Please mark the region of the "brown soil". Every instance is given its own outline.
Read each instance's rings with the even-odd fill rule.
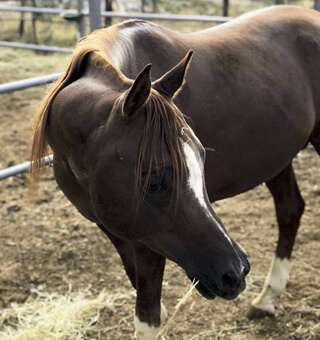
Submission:
[[[276,318],[268,318],[256,321],[247,321],[245,314],[250,302],[261,290],[276,245],[277,231],[272,198],[264,185],[254,190],[234,198],[215,203],[214,208],[221,217],[231,236],[249,252],[252,268],[247,281],[249,286],[244,293],[234,301],[213,300],[208,302],[195,291],[176,317],[165,339],[278,339],[283,340],[320,339],[320,259],[319,255],[320,237],[319,227],[320,187],[319,158],[312,148],[307,148],[295,160],[295,167],[299,183],[307,204],[295,246],[291,267],[291,277],[285,294],[276,303]],[[27,175],[20,175],[0,182],[0,309],[7,307],[13,302],[22,303],[30,296],[32,288],[50,292],[66,293],[71,285],[75,291],[90,286],[91,291],[97,294],[104,288],[110,292],[133,291],[125,274],[118,255],[111,244],[98,228],[82,218],[58,189],[53,176],[52,169],[48,168],[43,176],[35,199],[31,200],[27,193]],[[41,87],[0,96],[0,122],[1,130],[0,169],[28,159],[33,116],[45,89]],[[5,82],[61,70],[66,56],[56,55],[52,56],[36,55],[32,52],[1,49],[0,56],[1,82]],[[133,325],[134,295],[130,301],[117,307],[115,311],[102,313],[100,322],[110,327],[109,331],[101,334],[101,339],[133,339]],[[168,260],[163,287],[163,301],[171,316],[177,302],[189,288],[190,284],[183,271]]]

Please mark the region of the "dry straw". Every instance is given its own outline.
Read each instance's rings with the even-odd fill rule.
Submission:
[[[75,293],[69,293],[62,296],[58,294],[48,294],[35,291],[36,297],[31,297],[22,305],[12,304],[12,307],[1,311],[0,318],[0,340],[53,340],[64,339],[81,340],[86,338],[87,332],[98,332],[102,330],[98,322],[101,310],[104,309],[114,311],[117,306],[121,305],[131,298],[130,293],[107,294],[104,290],[96,297],[92,297],[88,290],[87,291]]]
[[[194,280],[192,284],[192,285],[185,295],[181,298],[175,307],[174,313],[172,315],[168,320],[165,325],[160,331],[157,336],[158,337],[159,337],[165,334],[174,320],[178,312],[182,306],[182,305],[186,303],[186,302],[192,294],[192,293],[194,289],[197,285],[199,281],[195,282]]]

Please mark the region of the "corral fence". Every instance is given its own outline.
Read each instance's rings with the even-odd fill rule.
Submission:
[[[21,7],[10,7],[0,6],[0,12],[7,11],[19,12],[42,13],[56,15],[69,16],[77,18],[78,34],[80,37],[85,35],[85,26],[84,17],[88,16],[90,19],[90,32],[101,28],[101,21],[102,17],[112,18],[133,19],[157,20],[178,21],[192,21],[201,22],[224,23],[233,19],[219,16],[203,16],[181,15],[160,14],[148,13],[119,13],[107,11],[101,11],[101,0],[89,0],[89,10],[84,10],[83,0],[78,0],[78,10],[64,10],[51,8]],[[0,84],[0,94],[21,90],[32,87],[51,83],[58,78],[61,74],[53,74],[2,84]],[[71,49],[52,46],[43,46],[31,44],[26,44],[0,41],[0,47],[7,47],[28,49],[49,52],[72,53]],[[30,167],[30,162],[26,162],[1,170],[0,171],[0,180],[23,173],[28,171]],[[51,155],[44,159],[46,165],[50,164],[54,157]]]

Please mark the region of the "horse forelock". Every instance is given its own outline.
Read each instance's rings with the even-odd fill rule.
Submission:
[[[137,207],[142,202],[148,190],[152,173],[159,163],[165,165],[166,160],[164,155],[165,149],[168,150],[172,165],[174,183],[172,197],[176,197],[176,204],[179,198],[184,176],[186,172],[186,166],[183,148],[183,141],[181,137],[181,132],[188,127],[181,112],[173,105],[166,101],[157,91],[152,90],[150,95],[145,105],[145,122],[140,141],[136,171],[136,183]],[[146,171],[146,181],[142,183],[142,173]],[[150,159],[146,159],[146,155],[150,155]],[[160,148],[161,154],[157,154]]]

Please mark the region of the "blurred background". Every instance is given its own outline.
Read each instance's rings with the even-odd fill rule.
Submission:
[[[77,25],[74,24],[81,19],[78,15],[67,13],[71,10],[77,10],[79,5],[79,0],[0,0],[0,7],[31,7],[59,9],[62,13],[58,14],[0,11],[0,40],[49,45],[57,45],[61,46],[72,47],[77,39]],[[251,10],[273,5],[285,4],[296,5],[311,8],[318,6],[319,0],[101,0],[101,10],[110,12],[135,14],[142,13],[147,14],[147,13],[183,15],[224,16],[236,17]],[[181,25],[174,22],[167,22],[163,19],[159,23],[166,26],[183,31],[194,31],[213,26],[213,23],[193,22],[189,22]],[[105,17],[102,21],[102,26],[109,26],[125,19],[119,18],[109,18]],[[89,0],[81,0],[84,11],[89,9]],[[85,33],[89,33],[89,20],[87,16],[85,19]]]

